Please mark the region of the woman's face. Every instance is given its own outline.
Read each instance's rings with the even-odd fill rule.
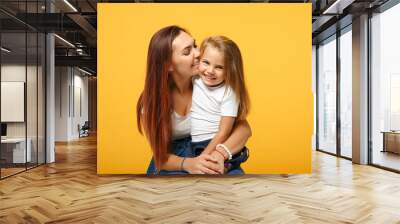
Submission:
[[[172,45],[172,63],[170,68],[170,72],[180,75],[182,77],[190,77],[198,73],[199,58],[199,52],[195,43],[195,41],[190,35],[185,32],[180,32],[180,34],[173,40]]]

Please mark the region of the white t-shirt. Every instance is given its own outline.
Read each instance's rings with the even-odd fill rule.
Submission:
[[[236,117],[238,112],[239,103],[233,90],[224,84],[214,87],[209,87],[204,84],[200,77],[198,77],[193,79],[193,93],[192,97],[191,120],[191,134],[193,142],[197,142],[212,139],[219,130],[219,124],[222,116]]]
[[[184,138],[190,136],[191,128],[191,117],[189,112],[186,116],[182,116],[177,113],[174,110],[173,113],[171,115],[172,131],[171,136],[172,134],[172,140],[174,140]],[[142,108],[142,113],[143,115],[144,111]]]
[[[171,120],[172,126],[172,140],[179,139],[190,136],[191,128],[191,116],[189,112],[186,116],[182,116],[177,113],[174,111],[171,116],[172,118],[172,122]]]

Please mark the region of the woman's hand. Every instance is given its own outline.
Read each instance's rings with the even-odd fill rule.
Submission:
[[[221,174],[224,172],[223,167],[223,161],[222,164],[222,168],[221,170],[220,160],[215,157],[211,155],[206,154],[202,154],[198,156],[193,158],[186,158],[183,165],[183,169],[189,173],[192,174]]]

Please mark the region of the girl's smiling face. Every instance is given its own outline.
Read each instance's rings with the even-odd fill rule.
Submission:
[[[202,55],[201,55],[199,67],[200,76],[203,82],[208,86],[216,86],[222,83],[225,79],[224,56],[223,52],[222,52],[216,48],[211,46],[206,46],[206,47]]]

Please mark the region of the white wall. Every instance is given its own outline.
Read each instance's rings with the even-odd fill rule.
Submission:
[[[7,65],[2,65],[1,68],[1,81],[17,81],[26,82],[25,77],[26,73],[25,69],[25,64],[23,65],[14,64],[11,64]],[[25,137],[25,123],[23,122],[10,122],[12,123],[7,123],[7,137]],[[32,67],[28,67],[28,71],[32,69]],[[5,110],[7,108],[1,108],[1,110]],[[27,73],[30,74],[30,72]]]
[[[56,141],[68,141],[79,138],[78,128],[78,124],[83,125],[88,119],[88,77],[78,70],[71,67],[56,67],[55,102],[55,121],[56,125],[55,138]]]
[[[78,124],[83,125],[85,121],[88,121],[88,77],[86,76],[84,77],[80,75],[84,73],[78,73],[78,75],[76,75],[76,71],[75,69],[74,82],[75,90],[74,95],[75,105],[74,109],[75,111],[74,115],[74,119],[72,119],[72,135],[76,137],[78,137],[79,133],[77,128]],[[78,98],[79,94],[78,92],[80,89],[80,99]],[[81,114],[78,107],[80,106],[81,107]],[[79,99],[80,101],[80,105],[79,104]]]
[[[56,67],[55,70],[55,141],[68,141],[68,128],[69,128],[68,124],[69,110],[68,112],[69,106],[68,102],[69,98],[68,94],[69,92],[69,85],[70,81],[69,69],[66,67]]]
[[[314,128],[312,138],[312,149],[315,150],[316,150],[316,125],[317,127],[316,120],[316,106],[317,108],[316,99],[316,93],[317,95],[316,88],[316,62],[316,47],[314,44],[312,47],[312,90],[314,101],[313,118],[314,116]]]

